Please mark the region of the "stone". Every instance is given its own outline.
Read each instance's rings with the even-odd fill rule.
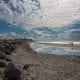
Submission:
[[[25,64],[23,68],[24,70],[28,69],[30,65],[29,64]]]
[[[34,65],[35,64],[25,64],[23,67],[24,71],[25,70]]]
[[[2,52],[0,52],[0,59],[6,59],[6,55]]]
[[[7,66],[6,65],[5,61],[1,61],[0,59],[0,68]]]
[[[5,49],[4,53],[7,55],[11,55],[13,53],[10,51]]]
[[[17,69],[13,63],[9,63],[4,72],[4,80],[20,80],[21,72],[21,71]]]
[[[8,58],[7,57],[6,61],[10,61],[11,63],[12,60]]]

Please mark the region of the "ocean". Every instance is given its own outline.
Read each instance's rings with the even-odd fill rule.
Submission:
[[[66,45],[67,44],[67,45],[70,44],[70,45],[76,45],[77,46],[77,45],[79,46],[80,45],[80,42],[73,42],[73,44],[72,44],[72,42],[34,42],[29,45],[32,47],[33,50],[35,50],[37,53],[41,53],[41,54],[76,55],[76,56],[80,56],[80,48],[77,49],[77,48],[73,48],[73,47],[64,47],[64,46],[60,46],[62,44]],[[56,45],[54,46],[54,43],[58,43],[59,44],[59,46],[56,46]],[[48,45],[44,44],[43,43],[48,43]],[[41,43],[42,43],[42,44]],[[49,44],[50,43],[50,44]]]

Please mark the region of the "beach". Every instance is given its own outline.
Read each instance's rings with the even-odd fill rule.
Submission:
[[[19,44],[16,44],[16,48],[14,53],[13,51],[11,55],[6,55],[8,59],[9,57],[10,61],[8,61],[0,59],[0,63],[2,61],[4,61],[6,65],[5,67],[0,67],[0,80],[4,80],[4,74],[5,76],[4,72],[6,68],[7,65],[11,63],[15,65],[14,66],[21,72],[20,80],[79,80],[80,78],[80,59],[78,55],[78,57],[76,56],[59,55],[49,54],[41,54],[36,52],[31,48],[30,47],[28,43],[23,43]]]

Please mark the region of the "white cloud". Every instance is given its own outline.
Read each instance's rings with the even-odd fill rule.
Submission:
[[[0,33],[0,39],[13,39],[18,38],[22,38],[22,36],[14,32],[10,32],[6,33]]]
[[[80,34],[79,36],[80,32],[80,29],[71,29],[73,30],[69,30],[65,31],[62,33],[58,35],[58,40],[60,40],[67,41],[65,40],[70,41],[80,41]]]
[[[0,3],[0,19],[6,20],[8,22],[19,25],[23,25],[23,28],[27,29],[25,28],[28,27],[32,27],[30,28],[45,26],[56,27],[60,27],[71,23],[76,20],[80,20],[80,0],[8,0],[8,2],[4,1],[6,0],[1,0]]]

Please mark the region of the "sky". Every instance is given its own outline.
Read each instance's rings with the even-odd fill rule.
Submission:
[[[49,39],[50,38],[52,40],[63,40],[61,39],[66,40],[66,39],[71,40],[80,40],[79,38],[80,36],[79,37],[80,29],[80,0],[0,0],[0,36],[5,35],[9,33],[9,35],[11,34],[13,36],[25,37],[29,38],[40,39],[45,40],[45,38]],[[65,36],[66,34],[66,38]],[[42,37],[39,37],[40,36]]]

